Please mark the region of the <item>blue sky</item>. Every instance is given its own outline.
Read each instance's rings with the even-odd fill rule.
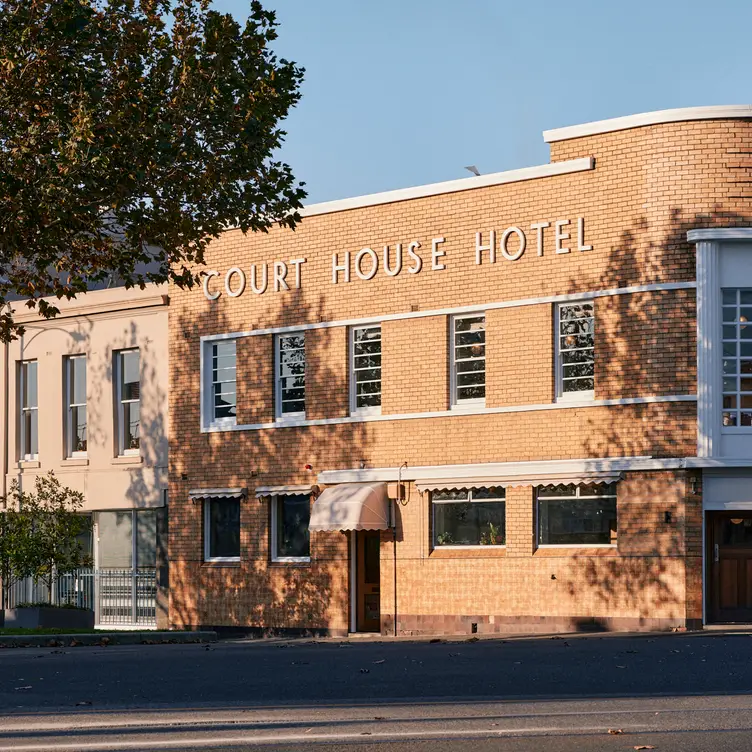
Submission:
[[[306,186],[310,203],[469,176],[463,167],[472,163],[487,173],[548,162],[548,150],[540,133],[545,129],[659,109],[699,105],[752,103],[749,30],[752,26],[752,3],[747,0],[716,0],[712,3],[687,0],[405,0],[261,0],[266,7],[276,10],[281,26],[276,52],[306,67],[302,101],[284,125],[289,134],[282,155]],[[244,19],[249,0],[215,0],[214,7]]]

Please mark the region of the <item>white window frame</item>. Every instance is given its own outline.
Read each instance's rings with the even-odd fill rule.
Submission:
[[[456,366],[455,346],[456,330],[455,323],[460,320],[467,319],[483,318],[484,322],[484,389],[487,389],[488,385],[486,376],[487,372],[487,354],[485,349],[487,345],[487,319],[485,311],[455,315],[450,317],[449,358],[450,362],[451,408],[459,411],[468,408],[486,407],[486,397],[481,398],[459,399],[457,395],[457,378],[458,374]]]
[[[65,357],[64,388],[65,392],[65,459],[85,458],[89,455],[87,451],[72,451],[71,447],[74,447],[74,429],[72,417],[73,407],[85,407],[87,411],[87,424],[88,422],[88,366],[87,355],[82,353],[66,355]],[[72,375],[73,361],[81,359],[86,360],[86,377],[87,401],[83,403],[74,403],[71,389],[72,383]],[[88,430],[87,432],[87,450],[88,448]]]
[[[307,363],[305,329],[297,331],[293,331],[283,334],[276,334],[274,340],[274,385],[275,419],[276,423],[284,423],[305,420],[306,416],[305,409],[302,411],[282,413],[282,377],[280,373],[281,363],[281,343],[284,338],[295,336],[300,336],[303,340],[304,364],[304,396],[303,401],[305,407],[307,392]]]
[[[311,561],[310,552],[310,540],[309,543],[309,557],[279,556],[277,546],[278,520],[278,514],[277,510],[279,501],[283,501],[286,497],[285,495],[274,495],[270,497],[271,501],[271,523],[270,528],[271,542],[270,540],[271,561],[275,563],[308,563]],[[307,494],[299,494],[304,497]],[[309,506],[310,504],[310,495],[309,498]]]
[[[237,412],[238,406],[237,393],[237,353],[238,339],[220,339],[204,342],[202,363],[203,375],[202,381],[203,397],[202,401],[203,415],[202,426],[212,428],[229,427],[237,425]],[[234,341],[236,349],[236,355],[235,359],[236,369],[235,391],[236,395],[236,416],[217,418],[215,414],[214,395],[213,364],[214,349],[217,345]]]
[[[594,496],[581,496],[580,491],[581,485],[589,485],[585,483],[583,484],[576,484],[575,496],[571,496],[547,497],[544,492],[543,501],[568,501],[580,499],[614,499],[616,502],[617,526],[616,531],[616,541],[613,543],[577,543],[555,544],[543,544],[539,542],[540,538],[540,518],[539,511],[540,487],[535,487],[534,498],[534,520],[535,524],[534,535],[536,548],[543,549],[562,549],[601,548],[618,549],[619,531],[618,518],[619,514],[618,499],[618,485],[615,489],[613,494],[606,494]]]
[[[561,310],[566,307],[588,305],[593,306],[593,361],[595,362],[596,341],[596,327],[595,304],[593,300],[581,300],[577,301],[569,301],[556,304],[556,309],[554,319],[554,348],[555,370],[556,402],[586,402],[595,400],[595,389],[576,392],[563,392],[563,377],[564,365],[562,360],[561,339]],[[595,373],[593,379],[595,384]]]
[[[434,492],[430,494],[431,514],[431,549],[435,551],[440,550],[487,549],[502,549],[506,548],[506,491],[503,496],[495,498],[473,499],[473,493],[477,488],[467,489],[467,498],[465,501],[457,500],[434,500]],[[505,504],[504,517],[505,544],[436,544],[436,507],[440,505],[459,504],[468,502],[473,504],[492,503],[497,503],[503,501]]]
[[[356,332],[364,330],[378,328],[380,333],[380,355],[382,358],[382,365],[378,367],[379,373],[379,383],[380,387],[379,396],[383,398],[383,329],[381,323],[370,324],[370,325],[350,327],[349,357],[350,363],[349,371],[350,391],[350,411],[351,415],[381,415],[381,405],[377,406],[357,407],[357,382],[355,376],[356,371],[355,360],[355,338]]]
[[[140,348],[134,347],[115,351],[116,403],[117,429],[116,436],[118,456],[124,457],[128,456],[132,457],[141,455],[141,435],[139,436],[139,448],[125,448],[124,403],[122,399],[123,375],[122,357],[125,353],[132,352],[139,352],[139,430],[141,434],[142,421],[141,404],[142,406],[141,393],[142,378],[141,374],[142,366]],[[132,400],[128,403],[137,401]]]
[[[222,497],[206,497],[203,501],[203,519],[204,523],[203,528],[204,536],[203,557],[205,562],[218,563],[239,563],[241,559],[240,555],[231,557],[214,557],[210,556],[210,530],[211,522],[210,507],[212,502],[221,500]],[[238,503],[241,504],[241,513],[242,511],[242,499],[237,499]]]
[[[39,415],[38,411],[39,397],[39,368],[37,359],[19,361],[18,375],[19,391],[19,408],[18,412],[19,428],[19,456],[22,461],[36,461],[39,457]],[[31,412],[36,413],[37,425],[37,453],[25,453],[26,442],[25,416],[26,412]],[[26,367],[33,363],[35,365],[37,374],[37,385],[36,404],[32,407],[25,405],[26,395]]]
[[[749,360],[751,356],[741,356],[741,346],[743,342],[750,343],[752,340],[742,340],[739,327],[743,325],[752,327],[752,321],[748,324],[737,319],[733,321],[723,321],[723,314],[726,309],[733,308],[736,312],[740,312],[742,308],[752,308],[752,304],[741,304],[741,291],[747,292],[752,290],[752,286],[743,286],[739,287],[724,287],[721,291],[721,337],[720,342],[721,362],[718,367],[721,371],[721,414],[716,420],[720,418],[722,434],[744,434],[749,435],[752,431],[752,426],[745,426],[738,424],[742,412],[752,412],[751,408],[741,408],[741,396],[749,396],[749,392],[742,393],[741,386],[741,359]],[[734,359],[738,367],[736,375],[723,373],[724,361]],[[724,413],[735,412],[737,419],[737,424],[732,426],[723,424]],[[736,343],[736,356],[726,356],[723,352],[723,346],[729,342]],[[736,301],[733,305],[723,303],[724,293],[733,289],[736,294]],[[727,396],[736,396],[736,408],[723,408],[723,398]],[[734,392],[726,391],[724,387],[725,379],[735,378],[737,387]],[[724,327],[732,325],[736,327],[736,334],[735,339],[730,339],[724,336]],[[752,374],[743,374],[748,378],[752,378]]]

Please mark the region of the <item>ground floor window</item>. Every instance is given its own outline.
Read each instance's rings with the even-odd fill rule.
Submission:
[[[97,534],[98,566],[103,569],[147,569],[156,567],[157,533],[156,509],[132,510],[102,511],[97,513]]]
[[[617,538],[617,519],[616,484],[581,485],[569,484],[538,486],[536,495],[537,511],[537,539],[539,545],[615,545]]]
[[[271,548],[273,561],[310,561],[310,552],[309,526],[310,520],[310,498],[307,494],[272,497],[271,514]]]
[[[206,561],[238,561],[240,557],[240,499],[234,498],[218,498],[204,499],[204,557]]]
[[[433,521],[433,547],[464,546],[480,546],[484,545],[499,546],[505,545],[505,492],[502,487],[443,490],[433,492],[431,500]]]

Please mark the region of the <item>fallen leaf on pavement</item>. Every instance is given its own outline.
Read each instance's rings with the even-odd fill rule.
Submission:
[[[382,716],[375,716],[374,719],[380,721],[387,720],[387,718]]]
[[[635,750],[651,750],[656,748],[652,745],[640,745],[632,747]]]
[[[613,735],[619,735],[624,733],[623,729],[613,729],[609,728],[608,730],[608,734]]]

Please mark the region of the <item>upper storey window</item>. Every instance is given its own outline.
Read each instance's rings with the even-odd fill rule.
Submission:
[[[86,456],[87,449],[87,360],[85,355],[68,356],[65,361],[66,391],[67,396],[66,413],[65,417],[66,421],[65,439],[66,457]]]
[[[276,342],[276,382],[275,386],[276,402],[276,415],[278,419],[305,419],[305,375],[306,369],[305,346],[305,336],[303,331],[290,334],[277,335]]]
[[[20,425],[20,460],[36,460],[38,456],[38,400],[37,377],[37,361],[24,361],[19,364],[19,385],[20,407],[19,421]]]
[[[557,350],[557,399],[594,399],[595,326],[594,309],[593,303],[587,302],[561,304],[557,308],[556,346]]]
[[[117,415],[118,455],[139,455],[140,448],[140,354],[138,349],[120,351],[116,354],[117,392]]]
[[[352,358],[351,365],[351,412],[356,413],[379,413],[381,406],[381,380],[382,334],[380,325],[362,327],[355,327],[351,329],[352,334],[351,347]]]
[[[211,422],[234,423],[236,418],[236,340],[225,340],[212,343],[211,348],[211,380]]]
[[[452,320],[451,360],[452,366],[452,406],[485,405],[486,386],[485,331],[486,327],[485,314],[473,314],[471,315],[455,316]]]
[[[722,334],[723,370],[722,425],[728,427],[752,428],[752,288],[724,288],[722,292]]]

